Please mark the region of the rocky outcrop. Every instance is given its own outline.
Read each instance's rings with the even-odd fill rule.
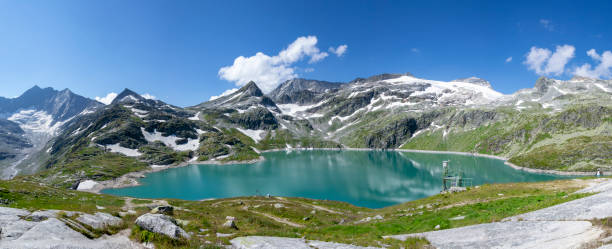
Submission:
[[[396,148],[413,135],[417,131],[428,127],[435,118],[445,113],[444,111],[432,111],[434,112],[429,112],[416,117],[408,117],[392,122],[381,129],[370,132],[370,134],[365,137],[365,145],[370,148],[382,148],[386,149],[391,148]]]
[[[276,129],[278,126],[278,122],[275,117],[268,109],[262,108],[255,108],[244,113],[235,115],[230,118],[231,122],[239,125],[247,129],[257,130],[264,129]]]
[[[185,232],[182,228],[177,225],[177,221],[171,217],[161,214],[144,214],[136,219],[135,223],[143,229],[151,232],[160,234],[165,235],[173,239],[190,238],[190,235]]]
[[[26,210],[4,207],[0,207],[0,249],[28,248],[37,249],[46,249],[50,248],[57,249],[100,249],[141,248],[140,244],[130,241],[128,237],[124,235],[103,236],[97,239],[89,239],[79,232],[75,231],[57,216],[61,212],[69,216],[77,214],[76,212],[63,211],[57,210],[48,210],[36,211],[31,213]],[[108,217],[112,215],[100,213],[96,216]]]
[[[500,118],[496,117],[500,114],[495,110],[473,109],[469,110],[462,110],[457,112],[450,116],[449,120],[445,125],[449,127],[466,128],[478,127],[484,125],[494,122]]]
[[[419,129],[416,119],[412,118],[407,118],[392,123],[379,130],[372,133],[365,138],[365,143],[367,147],[372,148],[394,148],[398,146],[407,138],[411,136],[415,131]]]
[[[141,130],[140,124],[136,122],[129,121],[113,132],[107,133],[94,140],[95,143],[103,145],[110,145],[119,143],[123,147],[132,149],[136,149],[141,146],[147,143]]]

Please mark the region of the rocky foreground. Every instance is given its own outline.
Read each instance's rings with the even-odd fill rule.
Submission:
[[[0,221],[1,233],[0,248],[6,249],[21,248],[96,248],[104,249],[121,248],[142,248],[140,245],[130,240],[124,233],[120,233],[110,236],[105,235],[95,239],[91,239],[86,236],[93,234],[93,230],[101,230],[113,227],[120,227],[123,220],[106,213],[87,214],[78,212],[70,212],[55,210],[50,210],[30,212],[26,210],[4,207],[0,207]]]
[[[389,238],[403,240],[410,237],[424,237],[428,240],[437,248],[569,248],[611,248],[611,245],[604,245],[612,242],[612,237],[608,228],[594,224],[596,220],[612,217],[612,180],[602,179],[599,183],[579,191],[583,193],[599,193],[591,196],[505,219],[501,222],[489,223],[437,231],[413,234],[386,236]]]
[[[39,249],[82,249],[86,248],[97,249],[146,248],[154,248],[153,244],[133,242],[129,237],[130,229],[125,229],[113,235],[106,234],[94,239],[97,233],[106,233],[114,228],[126,228],[121,218],[102,212],[97,212],[93,214],[78,212],[55,210],[43,210],[32,212],[23,209],[0,207],[0,249],[24,248]],[[250,236],[234,238],[228,248],[295,248],[358,249],[367,247],[362,247],[338,243],[315,241],[308,241],[303,239],[272,237]],[[143,214],[136,219],[135,224],[141,229],[157,234],[163,235],[173,239],[187,239],[192,237],[179,226],[179,222],[173,218],[162,213],[173,211],[171,206],[161,206],[153,209],[151,213]],[[232,217],[228,217],[228,227],[235,227]]]
[[[531,212],[506,218],[500,222],[474,225],[422,233],[384,236],[387,242],[403,240],[414,237],[425,237],[435,248],[609,248],[612,241],[610,236],[612,228],[604,223],[612,214],[612,179],[596,179],[594,180],[573,180],[573,182],[590,183],[579,193],[596,193],[590,196]],[[173,207],[162,201],[157,201],[152,204],[146,204],[154,207],[148,212],[137,214],[131,209],[137,207],[127,201],[129,210],[112,215],[107,213],[104,207],[99,207],[97,212],[86,212],[51,210],[42,210],[34,211],[16,208],[0,207],[0,248],[154,248],[153,244],[136,242],[132,231],[136,229],[176,240],[185,240],[203,235],[186,228],[190,222],[176,218],[176,212],[184,212],[184,208]],[[218,247],[247,249],[264,248],[313,248],[346,249],[369,248],[346,244],[298,238],[255,236],[235,236],[217,233],[217,237],[229,236],[227,244],[209,245]],[[234,231],[239,231],[237,226],[244,228],[244,223],[231,216],[227,216],[222,226]],[[287,220],[276,218],[279,223],[292,223]],[[125,215],[133,215],[134,219],[125,219]],[[277,202],[275,209],[284,209]],[[385,243],[380,243],[379,247],[385,247]]]

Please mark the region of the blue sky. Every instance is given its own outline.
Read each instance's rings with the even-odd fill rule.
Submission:
[[[195,105],[232,88],[247,76],[276,80],[291,76],[333,81],[344,81],[386,72],[395,73],[411,72],[418,77],[439,80],[476,76],[489,80],[497,91],[508,93],[532,86],[540,74],[568,80],[580,67],[583,74],[606,79],[610,78],[607,51],[612,50],[612,1],[297,1],[58,1],[4,1],[0,3],[0,96],[14,97],[36,84],[60,89],[68,88],[79,94],[92,98],[129,88],[140,93],[148,93],[166,102],[181,106]],[[261,51],[263,60],[252,60],[252,65],[234,65],[237,56],[251,57]],[[278,54],[301,37],[303,42],[291,57]],[[280,66],[282,77],[258,74],[262,67],[277,73]],[[339,57],[328,49],[347,45],[346,52]],[[220,74],[220,68],[235,66],[233,73]],[[313,56],[324,57],[313,61]]]

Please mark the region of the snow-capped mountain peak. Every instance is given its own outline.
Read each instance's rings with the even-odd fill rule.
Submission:
[[[461,82],[470,83],[487,87],[492,88],[490,82],[486,80],[477,77],[471,76],[473,77],[466,78],[462,78],[451,81],[452,82]]]

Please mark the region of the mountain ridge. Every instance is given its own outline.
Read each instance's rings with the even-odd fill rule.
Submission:
[[[40,152],[45,170],[42,179],[62,185],[85,179],[100,180],[118,177],[117,173],[143,169],[147,165],[164,165],[206,160],[225,161],[258,159],[260,150],[290,148],[398,148],[465,151],[503,156],[530,167],[539,167],[533,160],[549,149],[567,149],[571,139],[586,135],[594,142],[581,139],[582,146],[610,146],[609,130],[612,82],[580,78],[564,81],[547,78],[539,78],[533,88],[522,89],[512,94],[502,94],[493,90],[489,81],[474,77],[445,82],[417,78],[407,74],[382,74],[342,83],[302,79],[287,80],[269,94],[264,94],[255,82],[250,82],[233,93],[186,108],[172,106],[162,101],[146,99],[130,89],[123,90],[111,104],[69,120],[59,134],[51,139]],[[611,160],[608,155],[586,150],[585,156],[561,163],[569,170],[587,170],[604,165]],[[84,160],[82,155],[91,155],[99,162],[106,162],[104,169],[93,172],[89,169],[94,161]],[[121,171],[112,171],[118,166],[108,158],[121,158],[130,166]],[[478,136],[475,130],[490,137]]]

